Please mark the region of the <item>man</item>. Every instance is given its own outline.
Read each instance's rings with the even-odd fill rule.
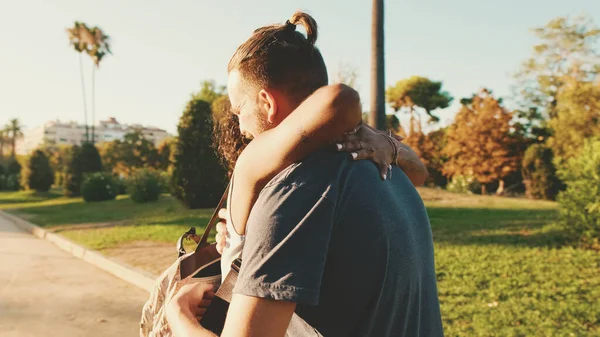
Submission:
[[[433,246],[430,226],[422,200],[404,173],[399,168],[393,168],[393,178],[382,181],[371,163],[351,161],[343,154],[322,150],[287,168],[268,183],[259,196],[247,222],[242,257],[243,261],[222,336],[284,336],[294,312],[325,336],[443,336],[434,267]],[[316,23],[308,14],[298,12],[284,25],[262,27],[237,50],[230,62],[228,88],[232,108],[239,117],[240,129],[247,135],[255,137],[281,123],[306,97],[327,83],[327,71],[321,55],[314,45],[317,36]],[[210,300],[201,286],[183,288],[170,307],[169,321],[176,335],[211,336],[212,334],[198,325],[193,316],[202,314],[202,309]],[[294,30],[297,23],[303,25],[307,32],[306,38]]]

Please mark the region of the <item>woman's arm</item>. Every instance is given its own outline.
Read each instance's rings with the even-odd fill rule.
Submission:
[[[314,151],[325,145],[333,142],[345,132],[351,131],[360,123],[362,115],[360,100],[358,93],[348,86],[341,84],[336,84],[320,88],[302,103],[286,118],[276,127],[261,134],[252,141],[244,150],[237,161],[233,178],[232,200],[235,200],[235,205],[229,205],[232,218],[232,223],[239,233],[245,233],[245,224],[249,216],[251,208],[263,187],[278,173],[286,167],[300,160]]]

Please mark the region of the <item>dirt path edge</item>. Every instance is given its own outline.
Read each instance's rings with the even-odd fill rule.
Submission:
[[[150,292],[156,282],[154,276],[147,272],[140,270],[128,265],[114,261],[104,256],[98,252],[79,245],[57,234],[47,231],[40,227],[7,212],[0,210],[0,216],[1,216],[26,231],[41,239],[44,239],[51,242],[58,247],[67,252],[80,259],[112,274],[144,290]]]

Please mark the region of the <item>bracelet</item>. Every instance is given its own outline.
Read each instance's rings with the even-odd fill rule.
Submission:
[[[391,134],[391,131],[389,131],[389,134],[383,133],[382,134],[388,141],[392,146],[393,150],[393,160],[391,165],[390,163],[389,168],[389,177],[391,181],[392,175],[392,164],[396,164],[397,164],[397,160],[399,155],[399,147],[394,140]]]
[[[392,163],[395,164],[397,163],[397,159],[399,155],[399,147],[396,143],[394,138],[392,137],[391,132],[390,130],[389,133],[390,134],[383,134],[388,141],[392,146],[393,150],[393,159]]]

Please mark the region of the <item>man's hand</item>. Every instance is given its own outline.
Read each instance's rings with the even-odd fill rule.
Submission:
[[[166,317],[174,336],[210,336],[211,334],[200,326],[199,322],[214,297],[213,286],[208,284],[200,283],[194,283],[182,287],[179,291],[170,301],[167,306]]]
[[[216,249],[222,255],[227,243],[227,228],[226,224],[228,220],[228,214],[227,209],[223,208],[219,210],[218,214],[220,221],[216,226],[217,231],[216,238],[216,242],[217,244]]]

